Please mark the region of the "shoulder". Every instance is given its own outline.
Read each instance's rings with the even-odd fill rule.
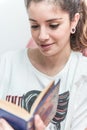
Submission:
[[[0,55],[0,62],[8,62],[15,61],[16,60],[21,58],[19,57],[21,57],[28,52],[27,51],[26,49],[23,49],[21,50],[8,51]]]
[[[76,58],[77,62],[77,70],[78,76],[85,75],[87,76],[87,57],[82,55],[82,53],[78,52],[74,52],[73,55],[74,55],[73,59]],[[74,62],[73,63],[74,65]]]
[[[13,67],[15,69],[16,68],[20,68],[20,65],[25,64],[25,60],[28,58],[25,58],[26,56],[27,51],[24,49],[24,50],[10,51],[3,53],[5,54],[0,55],[0,74],[1,72],[3,76],[4,73],[8,73],[9,75],[10,71],[12,71]]]
[[[87,57],[85,56],[80,52],[73,52],[73,56],[74,54],[76,58],[77,57],[79,65],[84,66],[82,65],[87,65]]]

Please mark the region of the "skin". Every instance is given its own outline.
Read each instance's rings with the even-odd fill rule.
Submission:
[[[31,49],[28,51],[28,55],[30,58],[32,64],[40,71],[50,76],[56,75],[58,72],[62,70],[66,63],[70,55],[71,50],[70,45],[70,35],[72,28],[76,26],[78,22],[79,18],[79,14],[77,13],[73,19],[74,20],[70,22],[68,13],[61,10],[60,7],[58,7],[54,9],[55,6],[52,4],[47,3],[49,2],[44,1],[42,2],[36,3],[32,2],[28,9],[29,19],[31,27],[31,30],[32,36],[36,43],[38,47],[39,48]],[[44,124],[38,115],[36,115],[35,118],[35,130],[45,130],[45,126]],[[0,119],[0,130],[14,130],[4,119]],[[86,128],[85,130],[87,130]]]
[[[0,130],[14,130],[4,119],[0,119]]]
[[[79,19],[79,14],[76,14],[72,22],[70,22],[68,13],[61,10],[60,7],[56,7],[51,3],[52,4],[47,3],[49,2],[44,1],[37,3],[31,2],[31,3],[28,9],[29,19],[31,27],[31,30],[32,36],[38,47],[39,48],[28,51],[28,54],[32,64],[40,71],[50,76],[54,76],[55,75],[60,71],[62,70],[66,63],[70,55],[71,50],[70,45],[70,35],[72,28],[76,26]]]
[[[46,128],[44,124],[40,118],[39,115],[35,115],[35,130],[45,130],[45,128]],[[4,119],[0,119],[0,130],[14,130]],[[39,122],[39,123],[38,124],[38,122]]]
[[[44,124],[40,118],[39,115],[36,115],[35,118],[35,127],[36,125],[35,130],[45,130],[45,128],[46,128]],[[39,122],[39,123],[38,124],[38,122]]]
[[[87,58],[87,48],[85,48],[82,52],[84,56],[86,56]]]

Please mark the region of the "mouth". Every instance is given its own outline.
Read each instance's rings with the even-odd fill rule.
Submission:
[[[43,49],[48,49],[54,44],[52,43],[48,44],[43,44],[39,46]]]

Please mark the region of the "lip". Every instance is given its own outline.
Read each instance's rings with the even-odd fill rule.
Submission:
[[[55,43],[50,43],[48,44],[43,44],[39,46],[43,49],[48,49]]]

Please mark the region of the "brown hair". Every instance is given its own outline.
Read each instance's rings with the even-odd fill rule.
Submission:
[[[57,6],[57,5],[59,6],[60,4],[61,9],[68,12],[70,17],[71,22],[76,13],[79,13],[80,15],[80,19],[78,23],[76,28],[76,32],[73,34],[71,34],[70,38],[70,42],[72,50],[81,50],[85,48],[87,48],[87,5],[86,0],[47,0],[47,1],[52,3]],[[30,4],[32,1],[37,3],[45,0],[23,0],[25,1],[25,5],[27,9],[30,5]]]

